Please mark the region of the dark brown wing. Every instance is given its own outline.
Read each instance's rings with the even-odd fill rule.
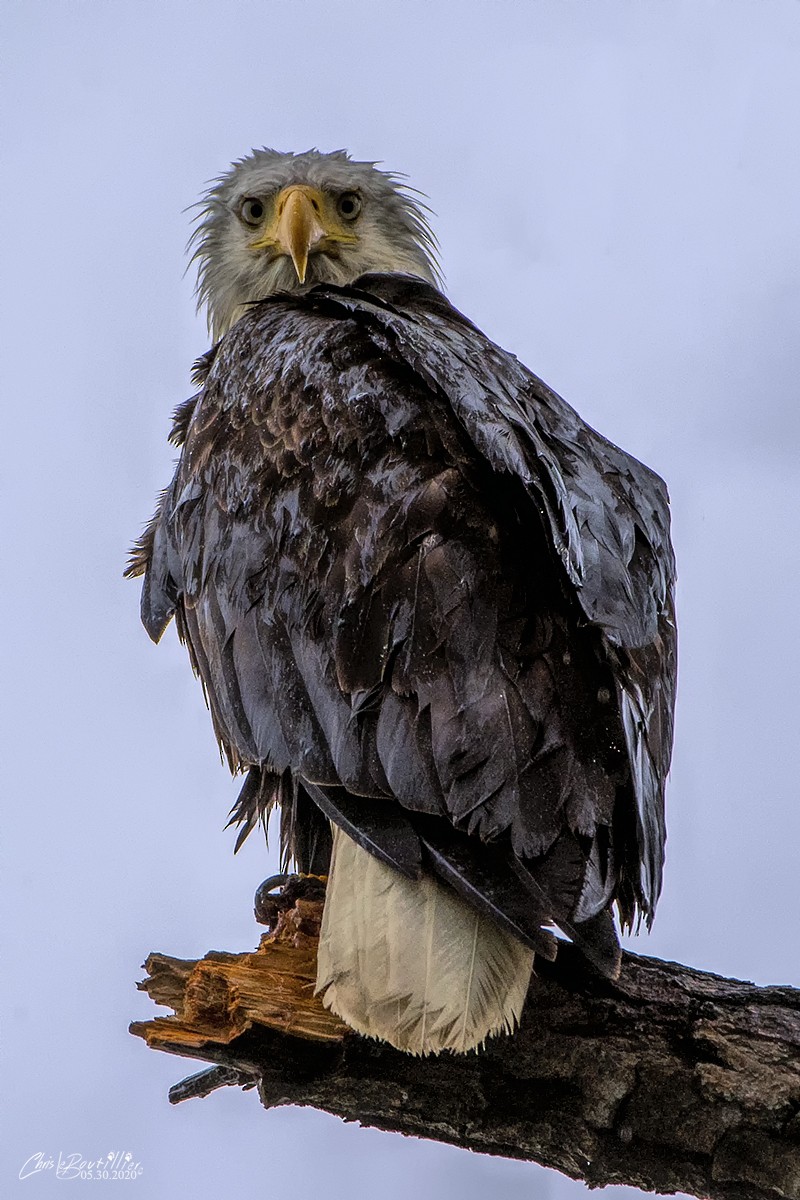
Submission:
[[[412,874],[420,856],[470,898],[517,929],[522,921],[538,950],[547,947],[539,925],[552,919],[608,950],[604,913],[613,898],[628,923],[637,909],[650,918],[659,888],[663,845],[663,786],[669,760],[675,660],[670,601],[673,572],[663,483],[589,429],[568,406],[470,325],[432,287],[401,277],[369,277],[352,289],[318,288],[301,297],[277,297],[256,307],[221,343],[186,430],[182,459],[139,555],[147,563],[142,618],[156,639],[174,612],[207,692],[217,733],[233,768],[253,767],[239,815],[250,822],[271,798],[310,797],[373,850]]]
[[[671,759],[677,668],[677,638],[674,607],[675,565],[670,536],[668,491],[658,475],[590,428],[567,403],[513,357],[486,339],[433,288],[423,288],[407,277],[365,277],[359,282],[378,292],[384,304],[393,306],[378,319],[398,351],[428,383],[445,391],[459,420],[495,470],[515,474],[543,515],[547,538],[561,561],[584,615],[601,632],[613,668],[636,802],[636,878],[625,870],[623,919],[630,924],[633,902],[650,924],[661,887],[665,846],[664,790]]]

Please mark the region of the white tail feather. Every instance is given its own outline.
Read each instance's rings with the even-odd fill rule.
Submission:
[[[318,951],[317,992],[322,993],[324,1004],[360,1033],[386,1040],[399,1049],[416,1054],[437,1053],[445,1048],[465,1052],[482,1044],[489,1035],[513,1029],[519,1020],[531,975],[533,955],[529,949],[488,918],[475,911],[449,887],[431,876],[413,882],[374,858],[334,826],[334,844]]]

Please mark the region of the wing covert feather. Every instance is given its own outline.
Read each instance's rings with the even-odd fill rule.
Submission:
[[[614,891],[626,922],[638,908],[649,920],[659,891],[664,842],[663,787],[669,764],[675,679],[674,576],[665,485],[653,473],[591,430],[564,401],[467,322],[434,288],[407,277],[371,276],[351,288],[318,287],[303,296],[273,298],[253,307],[209,357],[203,392],[181,415],[182,454],[175,478],[138,550],[133,572],[146,568],[142,620],[157,639],[174,612],[206,691],[218,736],[234,768],[255,766],[375,801],[392,799],[489,843],[505,839],[522,864],[552,863],[535,885],[556,894],[567,876],[580,920],[602,911]],[[556,865],[567,837],[577,872]],[[617,841],[616,855],[596,848]]]

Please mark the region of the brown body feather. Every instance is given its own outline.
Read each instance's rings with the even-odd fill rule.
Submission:
[[[363,817],[364,844],[380,842],[379,812],[407,813],[411,838],[420,837],[427,879],[438,872],[479,912],[503,922],[528,905],[527,945],[549,954],[544,926],[551,920],[570,932],[599,968],[614,973],[619,951],[605,913],[615,901],[624,924],[652,916],[660,886],[664,844],[663,789],[669,764],[675,677],[673,574],[665,487],[655,475],[585,426],[570,407],[473,328],[431,287],[420,281],[387,276],[266,301],[246,315],[221,343],[199,397],[180,413],[181,462],[134,560],[132,574],[146,570],[142,617],[156,639],[174,614],[209,698],[216,731],[232,767],[259,771],[239,814],[251,823],[274,790],[257,782],[263,776],[293,780],[281,793],[286,806],[313,794],[349,796]],[[446,861],[436,829],[461,831],[465,842]],[[289,819],[286,850],[304,866],[303,842]],[[503,887],[492,888],[484,851],[503,864]]]

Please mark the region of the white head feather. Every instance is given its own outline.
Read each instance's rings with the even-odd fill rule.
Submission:
[[[427,209],[394,174],[378,170],[374,163],[353,161],[344,150],[326,154],[314,149],[297,155],[264,148],[234,163],[230,171],[217,179],[201,201],[197,228],[191,238],[192,261],[198,261],[198,308],[206,307],[209,330],[215,338],[221,337],[252,303],[276,292],[297,290],[322,282],[347,285],[366,272],[397,272],[417,275],[438,286],[441,282],[437,259],[437,243],[426,218]],[[290,256],[271,247],[254,248],[254,222],[244,220],[243,207],[248,200],[262,205],[265,223],[274,218],[276,202],[284,190],[294,184],[318,189],[333,212],[340,197],[353,193],[359,200],[357,216],[347,218],[352,244],[322,244],[319,252],[312,248],[302,285]]]

